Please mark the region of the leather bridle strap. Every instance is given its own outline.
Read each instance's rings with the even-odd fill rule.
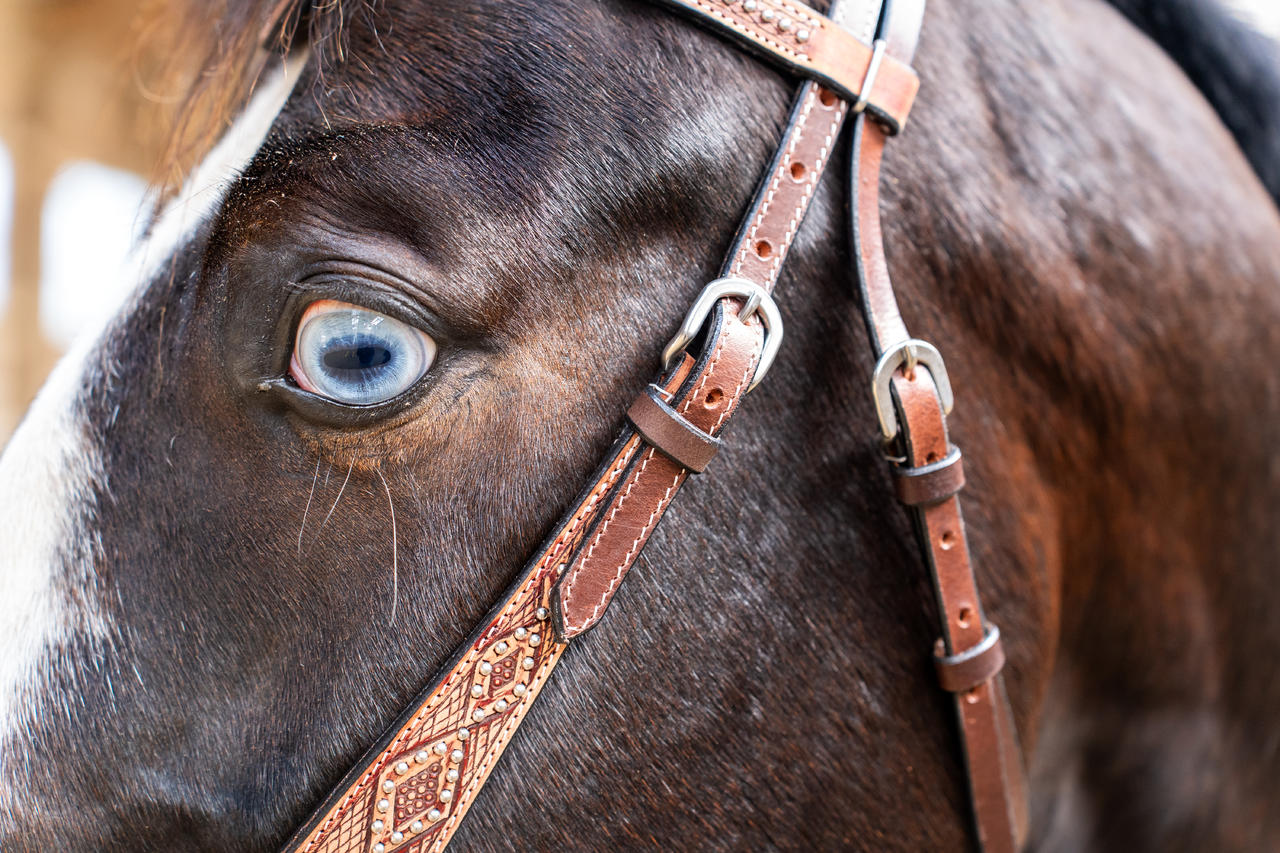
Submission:
[[[985,853],[1014,853],[1025,845],[1029,824],[1027,789],[1018,738],[1001,671],[1005,659],[999,631],[984,617],[971,564],[958,494],[964,483],[961,454],[949,441],[945,417],[951,406],[951,390],[941,357],[932,345],[910,338],[897,305],[884,253],[878,202],[879,170],[887,136],[883,128],[860,117],[854,128],[851,146],[852,234],[865,319],[878,360],[873,377],[873,391],[888,455],[901,454],[893,464],[898,496],[912,511],[924,558],[931,571],[942,629],[934,654],[941,686],[953,695],[963,741],[973,811],[980,844]],[[908,63],[914,53],[924,0],[893,0],[880,32],[891,54]]]
[[[892,135],[902,130],[919,87],[918,77],[909,66],[885,51],[880,44],[871,45],[880,4],[863,2],[858,14],[872,10],[876,13],[868,28],[864,21],[851,17],[836,21],[834,3],[832,17],[827,17],[799,3],[780,0],[656,0],[735,40],[763,59],[817,83],[876,118]]]
[[[811,80],[802,85],[780,146],[729,253],[720,279],[707,286],[664,355],[665,371],[631,407],[628,421],[592,482],[516,582],[427,690],[420,694],[386,735],[359,761],[285,849],[338,853],[441,850],[447,844],[569,643],[600,620],[617,589],[688,474],[709,464],[719,446],[719,436],[745,394],[766,374],[783,330],[770,294],[850,109],[871,111],[883,137],[901,127],[917,86],[914,73],[882,42],[870,47],[882,0],[847,0],[833,4],[830,18],[789,0],[662,0],[697,15],[717,29],[754,46],[801,73],[829,84],[828,90]],[[933,495],[950,481],[924,473],[914,494]],[[702,328],[705,332],[701,354],[696,360],[683,352]],[[981,674],[990,657],[954,671]],[[791,50],[797,40],[811,46],[805,51]]]

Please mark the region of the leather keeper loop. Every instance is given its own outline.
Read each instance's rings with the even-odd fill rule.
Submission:
[[[941,687],[948,692],[963,693],[979,686],[994,678],[1002,669],[1006,659],[998,627],[990,624],[984,639],[977,646],[950,656],[942,655],[942,640],[935,648],[934,662]]]
[[[659,397],[661,390],[651,385],[649,389],[638,397],[627,412],[627,417],[645,441],[691,472],[701,473],[719,450],[721,443],[718,439],[698,429]]]
[[[947,500],[959,492],[965,484],[962,457],[959,448],[953,446],[947,457],[935,463],[919,467],[894,467],[895,490],[899,501],[908,506],[928,506]]]

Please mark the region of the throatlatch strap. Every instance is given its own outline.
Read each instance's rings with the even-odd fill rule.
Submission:
[[[958,451],[949,443],[943,401],[930,366],[915,363],[911,341],[898,308],[884,254],[878,203],[879,166],[887,137],[883,128],[860,119],[854,130],[851,153],[854,244],[865,319],[880,365],[898,356],[890,384],[901,434],[893,438],[905,455],[898,487],[915,517],[923,555],[931,571],[942,626],[940,674],[947,689],[963,681],[956,668],[966,662],[965,673],[985,675],[981,682],[953,693],[962,741],[977,835],[984,853],[1016,853],[1024,846],[1030,825],[1026,783],[1017,733],[1002,676],[1003,652],[996,641],[985,655],[981,646],[1000,636],[984,617],[971,564],[958,493],[963,483]],[[924,0],[894,0],[881,30],[891,53],[908,62],[914,52]],[[913,475],[933,478],[933,483],[911,483]],[[939,359],[936,369],[945,371]]]

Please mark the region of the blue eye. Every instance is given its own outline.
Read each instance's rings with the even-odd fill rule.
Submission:
[[[343,404],[355,406],[375,404],[399,395],[421,378],[432,364],[436,351],[436,343],[423,332],[389,316],[351,304],[332,300],[320,300],[309,305],[300,321],[290,364],[290,375],[300,388]]]

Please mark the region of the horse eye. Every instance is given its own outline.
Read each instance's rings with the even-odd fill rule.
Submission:
[[[437,350],[435,341],[423,332],[389,316],[353,304],[332,300],[320,300],[308,306],[299,323],[289,369],[290,376],[302,389],[344,405],[361,406],[376,404],[401,394],[421,378],[431,366]]]

